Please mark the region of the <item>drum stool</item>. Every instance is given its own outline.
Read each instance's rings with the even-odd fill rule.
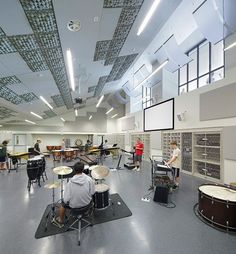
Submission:
[[[89,216],[90,212],[93,211],[93,201],[91,201],[90,204],[84,207],[80,208],[73,208],[70,210],[70,214],[68,219],[68,221],[71,216],[77,219],[70,225],[69,225],[68,229],[73,229],[77,231],[77,238],[78,244],[80,247],[81,241],[81,230],[93,225],[92,223],[85,219],[84,218],[84,217]],[[82,221],[86,223],[85,224],[82,228]],[[78,226],[74,226],[77,222],[78,224]]]

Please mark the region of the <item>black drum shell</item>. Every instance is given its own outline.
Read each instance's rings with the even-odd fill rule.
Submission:
[[[199,199],[198,208],[198,212],[202,218],[206,220],[215,226],[222,229],[236,232],[236,202],[233,202],[212,197],[203,192],[199,189],[198,197]],[[221,187],[227,188],[229,188],[225,186]],[[218,186],[220,185],[215,185]]]

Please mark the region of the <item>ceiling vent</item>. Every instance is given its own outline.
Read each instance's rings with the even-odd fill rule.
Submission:
[[[70,20],[67,25],[68,29],[73,32],[77,32],[80,31],[81,27],[81,23],[80,20],[76,19],[78,20]]]

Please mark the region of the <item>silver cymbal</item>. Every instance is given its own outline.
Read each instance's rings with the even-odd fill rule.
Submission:
[[[55,189],[60,187],[60,183],[58,182],[54,182],[56,183],[51,183],[44,185],[44,188],[48,189],[52,189],[55,188]]]
[[[60,166],[55,168],[54,167],[53,171],[55,174],[60,175],[66,175],[72,173],[73,170],[71,170],[73,169],[67,166]]]
[[[101,165],[98,165],[92,169],[91,175],[94,179],[98,179],[98,180],[102,179],[107,176],[108,176],[109,172],[109,168],[105,166]]]

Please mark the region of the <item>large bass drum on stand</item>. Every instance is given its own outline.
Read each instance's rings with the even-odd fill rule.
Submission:
[[[222,230],[236,232],[236,190],[226,186],[217,185],[209,184],[201,185],[198,190],[199,194],[199,200],[197,212],[207,223]]]

